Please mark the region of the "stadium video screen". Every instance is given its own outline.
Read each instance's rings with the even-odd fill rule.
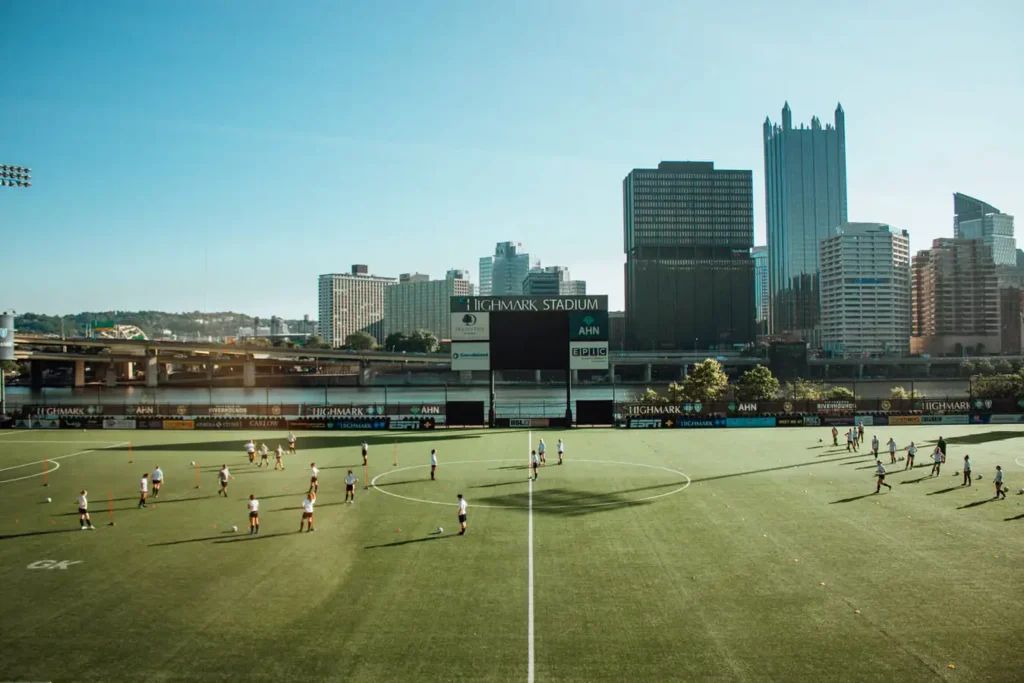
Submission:
[[[540,312],[530,311],[492,313],[490,321],[490,341],[491,369],[496,370],[564,370],[568,368],[569,326],[568,312]]]

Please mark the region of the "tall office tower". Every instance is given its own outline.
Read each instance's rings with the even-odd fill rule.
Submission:
[[[1001,349],[1000,326],[1000,297],[995,265],[989,247],[979,240],[941,238],[934,240],[931,249],[919,251],[912,260],[912,325],[911,352],[938,355],[951,355],[995,353]]]
[[[824,350],[840,354],[905,355],[909,353],[911,332],[911,289],[909,236],[906,230],[896,230],[885,224],[873,223],[845,223],[820,242],[821,324],[821,342]]]
[[[479,259],[479,296],[490,296],[492,293],[492,276],[494,260],[494,256],[487,256]]]
[[[749,252],[753,245],[752,171],[715,169],[713,162],[661,162],[657,169],[635,169],[623,180],[626,323],[627,346],[633,349],[706,349],[725,344],[746,344],[755,340],[754,263]]]
[[[490,294],[494,296],[513,295],[522,295],[525,278],[531,268],[539,267],[539,261],[531,258],[529,254],[524,252],[523,245],[517,242],[501,242],[496,245],[491,274],[491,287]]]
[[[847,222],[847,193],[845,127],[845,115],[840,104],[835,111],[835,125],[826,124],[824,128],[817,117],[812,117],[810,127],[793,128],[791,111],[787,101],[782,111],[782,123],[773,125],[767,117],[763,126],[764,147],[767,244],[769,252],[770,333],[791,341],[804,340],[815,346],[819,345],[817,332],[820,320],[819,293],[819,243],[838,226]]]
[[[319,321],[320,333],[324,341],[337,348],[343,346],[347,336],[357,331],[366,331],[379,342],[383,342],[384,292],[396,283],[396,279],[370,275],[366,265],[353,265],[350,273],[338,274],[324,274],[319,276]]]
[[[751,256],[754,262],[755,274],[755,319],[758,325],[758,331],[761,335],[767,332],[767,323],[769,315],[769,289],[768,252],[766,246],[754,246],[751,251]]]
[[[459,269],[448,270],[444,280],[430,280],[428,274],[401,274],[397,284],[386,289],[384,295],[384,338],[395,332],[409,336],[419,330],[429,330],[440,340],[450,339],[451,331],[450,298],[454,296],[471,296],[473,291],[467,271]]]
[[[989,204],[960,193],[954,193],[954,238],[981,240],[992,250],[993,258],[997,268],[1016,268],[1017,263],[1016,252],[1016,242],[1014,236],[1014,216],[1002,213]]]
[[[571,280],[568,269],[562,266],[548,266],[530,269],[524,281],[523,288],[523,294],[527,296],[580,296],[586,294],[586,282],[579,280]]]

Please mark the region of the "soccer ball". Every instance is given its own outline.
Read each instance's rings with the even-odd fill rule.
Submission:
[[[443,533],[444,530],[443,527],[438,526],[437,529],[437,533],[439,534]]]
[[[232,527],[232,531],[235,532],[239,531],[238,530],[238,527],[234,525]]]
[[[1020,495],[1024,495],[1024,488],[1022,488],[1018,490],[1018,494]]]
[[[976,480],[980,480],[984,477],[980,474],[976,476]]]
[[[898,461],[903,461],[906,459],[902,456],[898,458]]]
[[[191,466],[194,467],[196,463],[194,462],[196,461],[191,461]]]
[[[959,471],[955,472],[954,472],[952,476],[955,477],[959,476]]]
[[[53,500],[49,497],[46,498],[46,503],[51,503],[52,501]]]

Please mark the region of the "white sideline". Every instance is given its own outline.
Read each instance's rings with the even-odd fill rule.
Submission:
[[[528,511],[528,683],[534,683],[535,676],[534,653],[534,562],[533,539],[533,517],[532,513],[533,505],[532,450],[532,430],[528,434],[528,456],[529,464],[527,469],[529,482]]]
[[[54,463],[54,468],[46,470],[48,475],[60,468],[59,460],[75,457],[101,450],[127,445],[129,442],[125,441],[117,444],[113,444],[77,452],[44,460],[35,461],[18,465],[0,468],[0,472],[3,472],[47,463]],[[17,478],[0,480],[0,484],[17,482],[43,475],[42,471],[37,473]]]

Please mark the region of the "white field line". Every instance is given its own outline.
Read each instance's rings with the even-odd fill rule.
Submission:
[[[63,444],[91,444],[99,446],[109,447],[121,444],[116,444],[112,442],[81,440],[47,440],[43,441],[35,440],[7,440],[1,443],[10,444],[14,443],[43,445],[56,443]]]
[[[528,664],[527,668],[528,678],[528,683],[534,683],[535,677],[534,615],[534,559],[533,536],[533,480],[531,474],[531,467],[528,467],[529,486],[528,509]],[[532,430],[528,434],[528,457],[532,467]]]
[[[98,451],[125,445],[130,442],[121,442],[121,443],[98,447],[48,459],[35,461],[18,465],[0,468],[0,472],[3,472],[38,465],[53,463],[55,467],[46,469],[48,475],[60,468],[60,464],[58,461]],[[17,478],[0,480],[0,484],[7,483],[11,483],[44,475],[42,470],[33,474]]]

